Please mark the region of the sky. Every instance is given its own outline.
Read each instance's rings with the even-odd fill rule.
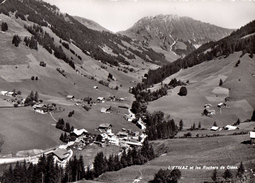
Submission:
[[[172,14],[180,16],[187,16],[200,21],[226,28],[239,28],[244,25],[255,19],[255,0],[184,0],[44,0],[44,1],[57,6],[62,13],[67,13],[70,15],[83,17],[94,21],[112,32],[116,32],[125,30],[131,27],[140,19],[147,16],[155,16],[160,14],[167,15]]]

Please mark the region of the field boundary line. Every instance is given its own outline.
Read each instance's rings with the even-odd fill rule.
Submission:
[[[53,116],[51,112],[49,112],[49,113],[54,121],[57,122],[58,122]]]

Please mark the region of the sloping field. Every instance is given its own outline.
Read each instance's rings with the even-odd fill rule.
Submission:
[[[1,118],[0,122],[1,126],[0,133],[3,135],[4,143],[1,148],[1,153],[5,154],[14,153],[21,150],[40,149],[45,149],[56,146],[62,142],[59,139],[61,132],[51,125],[53,122],[49,114],[42,115],[38,113],[34,113],[30,107],[26,108],[20,108],[0,109]]]
[[[161,168],[165,169],[172,166],[187,166],[188,170],[181,170],[182,176],[179,182],[182,183],[196,183],[206,181],[211,181],[211,177],[213,170],[210,166],[218,167],[223,166],[226,168],[228,166],[233,166],[233,169],[229,170],[235,175],[236,170],[234,167],[238,167],[241,161],[244,163],[250,162],[255,160],[254,148],[251,147],[253,146],[241,144],[241,142],[249,139],[248,133],[247,135],[229,136],[209,138],[191,139],[176,139],[152,142],[155,147],[164,147],[167,153],[145,164],[145,165],[129,167],[116,172],[111,172],[103,174],[98,180],[108,182],[126,182],[126,183],[135,181],[134,180],[142,175],[141,183],[147,182],[153,179],[155,173]],[[222,175],[225,170],[218,169],[218,175]],[[207,169],[203,168],[203,166],[210,167]],[[195,169],[195,166],[202,169]],[[194,169],[190,169],[193,165]]]
[[[235,53],[226,58],[221,58],[206,62],[188,69],[184,69],[164,80],[164,83],[168,83],[171,79],[175,78],[185,81],[189,80],[190,84],[186,85],[188,92],[187,96],[181,97],[178,94],[180,86],[168,92],[168,95],[161,98],[156,101],[150,102],[148,109],[151,112],[159,110],[171,115],[177,124],[181,118],[184,122],[184,126],[189,127],[194,123],[198,124],[199,120],[204,127],[210,127],[214,121],[223,126],[229,124],[233,124],[238,119],[243,120],[250,119],[252,112],[255,107],[254,105],[255,95],[255,77],[253,77],[251,73],[255,73],[255,64],[254,59],[252,59],[246,55],[240,58],[240,53]],[[211,110],[215,110],[216,114],[210,117],[200,116],[204,109],[204,104],[208,104],[208,103],[212,105]],[[230,97],[230,101],[226,102],[228,108],[222,108],[220,111],[216,104],[224,102],[226,97]],[[239,58],[242,63],[236,68],[233,67]],[[220,78],[223,82],[223,86],[219,86]]]

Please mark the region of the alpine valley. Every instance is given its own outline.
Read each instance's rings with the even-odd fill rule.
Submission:
[[[0,0],[0,152],[0,182],[16,183],[45,182],[54,183],[77,182],[81,183],[112,182],[126,183],[133,182],[179,182],[183,183],[214,182],[255,182],[255,130],[255,20],[235,30],[227,29],[187,17],[182,17],[175,15],[159,15],[140,19],[128,30],[115,33],[111,32],[94,21],[82,17],[72,16],[60,11],[58,7],[40,0]]]

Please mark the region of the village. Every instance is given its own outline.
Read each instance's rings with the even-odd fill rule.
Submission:
[[[65,134],[64,140],[60,138],[65,144],[62,144],[56,147],[51,148],[35,155],[27,155],[23,157],[10,157],[6,159],[2,159],[1,164],[4,163],[20,161],[26,160],[27,162],[38,163],[39,158],[42,154],[47,155],[52,154],[55,160],[59,165],[64,166],[73,155],[73,151],[81,151],[90,146],[93,145],[103,148],[107,146],[114,146],[119,147],[124,150],[134,147],[141,147],[143,142],[147,136],[145,132],[146,127],[140,118],[137,123],[141,126],[141,131],[132,131],[131,129],[127,129],[123,128],[115,134],[113,132],[114,125],[107,123],[103,123],[99,125],[95,132],[90,133],[84,128],[79,129],[75,128],[75,127],[66,133]],[[123,102],[125,98],[116,98],[115,96],[111,96],[107,98],[103,97],[98,97],[94,100],[90,97],[84,97],[83,99],[79,99],[72,95],[67,95],[65,98],[66,101],[73,103],[73,108],[82,106],[81,107],[88,111],[95,105],[102,103],[109,102]],[[43,115],[50,114],[52,118],[56,123],[53,127],[57,124],[58,120],[54,118],[52,114],[55,112],[59,113],[64,110],[59,107],[54,103],[48,104],[39,99],[37,103],[34,100],[32,105],[30,105],[31,109],[36,113]],[[8,108],[19,107],[25,107],[26,98],[22,98],[22,96],[15,93],[15,91],[10,92],[8,91],[1,91],[1,95],[5,97],[1,98],[8,103],[9,103]],[[129,112],[123,116],[126,121],[130,123],[136,118],[129,108],[125,106],[118,106],[124,108]],[[108,108],[102,107],[100,112],[105,114],[113,112],[113,108],[111,106]],[[96,85],[93,89],[97,89]],[[115,110],[115,112],[119,112]]]

